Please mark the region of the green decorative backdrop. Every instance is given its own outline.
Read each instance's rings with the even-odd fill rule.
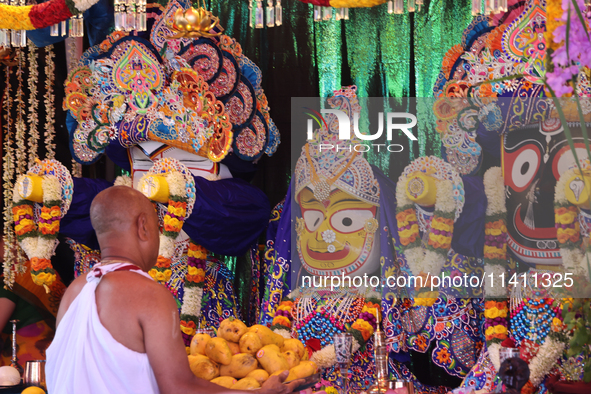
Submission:
[[[357,84],[359,97],[431,97],[433,85],[438,75],[443,57],[448,49],[461,42],[462,32],[471,20],[471,0],[426,0],[421,11],[399,15],[388,14],[386,4],[372,8],[350,9],[350,20],[313,22],[312,6],[296,0],[283,0],[283,26],[255,30],[248,25],[248,1],[208,0],[207,5],[218,17],[227,34],[236,38],[241,44],[245,54],[258,64],[263,73],[263,86],[269,99],[272,115],[280,129],[283,142],[275,157],[263,159],[255,182],[267,192],[273,204],[281,200],[286,192],[285,175],[290,172],[290,133],[299,131],[290,130],[290,97],[328,96],[342,85]],[[418,143],[408,144],[408,148],[392,162],[386,157],[370,156],[368,160],[395,178],[413,157],[433,154],[439,155],[439,140],[425,103],[419,101],[416,108],[408,108],[419,114]],[[367,116],[361,115],[362,126],[368,126]]]

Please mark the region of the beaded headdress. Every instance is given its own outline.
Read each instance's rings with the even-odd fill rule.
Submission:
[[[379,184],[375,178],[370,164],[364,159],[362,154],[355,151],[353,147],[361,143],[357,139],[339,140],[338,119],[333,115],[328,115],[326,119],[326,125],[316,131],[315,138],[302,147],[302,153],[296,164],[295,173],[295,193],[298,194],[306,187],[310,188],[319,201],[327,200],[331,191],[337,188],[350,194],[367,203],[378,206],[380,194]],[[354,113],[360,112],[360,107],[357,100],[355,85],[334,92],[334,96],[328,100],[330,107],[344,111],[352,121]],[[328,149],[328,145],[333,147]]]
[[[176,12],[189,6],[188,2],[173,0],[155,21],[150,34],[150,41],[120,32],[113,33],[102,43],[86,51],[66,82],[66,95],[64,106],[76,122],[69,122],[72,150],[78,161],[87,164],[96,161],[112,140],[116,140],[125,148],[144,141],[157,141],[218,162],[231,152],[244,161],[255,161],[265,153],[271,157],[280,141],[278,130],[270,116],[266,97],[261,87],[262,74],[255,64],[243,55],[240,45],[233,39],[224,35],[196,39],[180,38],[169,39],[172,35],[169,26]],[[222,32],[222,28],[216,25],[212,30]]]

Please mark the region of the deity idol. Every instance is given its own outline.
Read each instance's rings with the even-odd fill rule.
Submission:
[[[168,287],[181,305],[181,326],[187,343],[199,325],[217,327],[220,321],[230,316],[240,316],[233,293],[231,272],[208,254],[241,255],[250,249],[265,226],[269,212],[268,200],[262,192],[245,181],[232,177],[232,171],[245,172],[254,170],[253,163],[264,154],[273,155],[279,141],[279,134],[270,116],[266,98],[261,86],[261,72],[253,62],[242,54],[241,46],[233,39],[223,34],[216,17],[204,12],[214,27],[200,32],[201,38],[188,38],[172,30],[176,10],[184,11],[190,4],[171,1],[156,19],[147,38],[116,31],[100,44],[86,51],[66,81],[64,106],[69,112],[70,141],[73,155],[81,164],[92,164],[104,153],[132,176],[119,178],[115,183],[137,188],[153,201],[160,217],[162,230],[158,263],[149,274]],[[15,195],[16,222],[35,222],[26,215],[34,204],[26,199],[41,192],[63,202],[51,221],[53,234],[59,232],[73,240],[78,256],[78,272],[82,273],[98,260],[98,254],[88,251],[98,247],[88,216],[90,203],[96,194],[112,184],[106,181],[77,178],[72,180],[59,163],[45,161],[19,180]],[[34,280],[50,289],[58,281],[51,263],[32,267]],[[39,183],[36,176],[44,179],[57,175],[58,184]],[[245,319],[257,319],[257,306],[250,309]],[[27,243],[28,233],[17,226],[17,234]],[[53,238],[45,249],[50,256],[54,246]],[[253,277],[258,277],[258,265],[253,264]],[[57,193],[47,193],[55,188]]]
[[[330,381],[336,380],[333,335],[346,331],[353,335],[352,391],[365,390],[375,380],[372,356],[373,346],[371,336],[379,323],[389,328],[391,315],[386,314],[383,299],[395,300],[401,295],[394,291],[382,294],[381,279],[385,275],[410,274],[407,265],[401,268],[396,260],[399,242],[397,233],[394,238],[388,229],[397,227],[391,220],[396,220],[396,186],[378,169],[368,163],[363,154],[343,148],[348,144],[355,145],[361,141],[338,141],[338,120],[330,114],[326,119],[326,125],[316,132],[315,138],[304,145],[296,166],[291,188],[293,192],[273,218],[272,234],[267,246],[268,276],[260,323],[269,325],[278,333],[299,338],[307,346],[311,358],[321,367],[327,369],[326,378]],[[328,101],[331,108],[343,111],[352,119],[360,109],[354,85],[337,91]],[[395,376],[413,380],[418,390],[429,392],[438,389],[421,385],[404,365],[392,359],[390,365]],[[378,278],[378,283],[369,279],[358,283],[365,276]],[[452,198],[452,209],[456,209],[456,199]],[[333,148],[319,150],[322,144]],[[450,181],[446,185],[454,188],[454,182]],[[452,170],[448,165],[441,173]],[[440,159],[437,165],[446,166]],[[289,226],[293,217],[294,227]],[[457,204],[461,205],[458,193]],[[292,243],[296,244],[291,254]],[[365,350],[358,350],[365,344]]]
[[[495,376],[500,366],[499,354],[502,347],[519,346],[522,358],[529,362],[532,373],[525,390],[533,391],[562,357],[565,344],[556,333],[562,331],[561,310],[565,305],[559,299],[565,296],[540,283],[541,278],[555,277],[561,272],[570,272],[585,282],[589,272],[581,264],[585,255],[580,249],[582,240],[589,236],[585,208],[585,186],[588,164],[583,142],[579,118],[575,104],[562,101],[566,121],[579,123],[561,123],[554,101],[547,98],[543,85],[547,41],[546,2],[531,0],[523,4],[511,2],[509,11],[500,18],[477,16],[466,31],[462,44],[452,48],[445,57],[439,80],[434,89],[437,100],[434,106],[445,155],[460,173],[467,174],[476,171],[483,151],[488,155],[488,162],[497,162],[502,166],[489,168],[483,180],[487,204],[485,216],[484,271],[487,276],[485,288],[484,330],[487,346],[472,369],[464,379],[463,385],[490,391],[496,386]],[[578,95],[588,95],[589,83],[585,73],[580,73]],[[509,278],[515,272],[522,281],[501,284],[499,279],[505,275]],[[570,128],[578,163],[568,144],[565,127]],[[588,104],[583,103],[583,113],[588,120]],[[510,77],[514,78],[499,82],[493,80]]]

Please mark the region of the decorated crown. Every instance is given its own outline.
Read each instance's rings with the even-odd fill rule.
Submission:
[[[218,162],[231,152],[244,161],[255,161],[265,153],[270,156],[275,152],[280,141],[279,132],[270,116],[268,102],[261,86],[262,72],[252,61],[243,55],[240,45],[229,36],[210,34],[195,40],[184,35],[172,39],[175,15],[188,15],[197,21],[207,19],[209,14],[184,12],[189,5],[186,1],[171,0],[163,13],[157,17],[150,33],[150,41],[120,32],[113,33],[101,44],[91,48],[84,53],[77,67],[67,78],[64,106],[74,119],[69,124],[72,152],[80,163],[89,164],[97,160],[110,142],[115,140],[125,147],[149,140],[157,141]],[[217,22],[210,18],[210,24],[201,26],[206,30],[215,22],[212,32],[222,31]]]
[[[364,159],[362,154],[348,148],[360,143],[358,139],[344,140],[338,140],[338,119],[332,114],[326,118],[326,125],[316,131],[315,138],[302,147],[302,153],[296,164],[295,173],[295,193],[298,194],[306,187],[310,188],[316,197],[321,201],[328,199],[330,191],[337,188],[361,200],[373,205],[379,205],[380,189],[370,164]],[[334,96],[327,101],[333,109],[343,110],[352,120],[355,113],[360,113],[360,108],[357,99],[355,86],[350,86],[334,92]],[[331,145],[331,149],[324,149]]]

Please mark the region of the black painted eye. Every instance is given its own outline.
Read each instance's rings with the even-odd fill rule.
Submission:
[[[524,162],[520,170],[521,174],[521,175],[525,175],[527,172],[530,166],[529,162]]]
[[[348,227],[352,225],[352,219],[348,217],[346,217],[342,219],[342,223],[343,225]]]
[[[360,230],[364,227],[365,223],[374,216],[373,212],[371,210],[359,209],[346,209],[334,213],[331,217],[330,222],[333,228],[337,231],[345,233],[349,233]]]

